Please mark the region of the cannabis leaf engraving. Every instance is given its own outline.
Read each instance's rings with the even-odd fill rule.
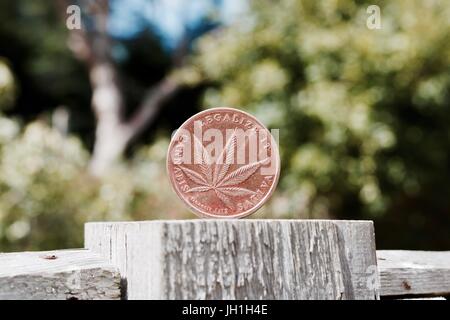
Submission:
[[[233,171],[229,172],[232,163],[234,159],[234,151],[237,145],[236,129],[224,146],[225,147],[216,159],[215,163],[213,163],[209,154],[199,139],[194,135],[194,150],[195,163],[199,164],[201,173],[198,173],[186,167],[179,165],[179,167],[188,179],[199,186],[190,188],[187,193],[198,192],[205,192],[213,190],[218,198],[230,209],[234,209],[234,205],[231,198],[238,196],[252,195],[256,192],[239,186],[243,182],[250,178],[261,166],[269,163],[269,157],[240,167]]]

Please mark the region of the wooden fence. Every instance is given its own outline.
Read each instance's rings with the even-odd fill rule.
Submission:
[[[1,253],[0,258],[0,299],[312,299],[373,300],[389,298],[418,298],[431,297],[443,299],[450,294],[450,252],[386,250],[376,251],[374,230],[372,221],[312,220],[184,220],[129,222],[108,222],[88,223],[85,227],[85,249],[60,250],[43,252]]]

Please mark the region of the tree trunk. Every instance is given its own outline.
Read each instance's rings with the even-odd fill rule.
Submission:
[[[99,0],[95,2],[84,3],[93,14],[96,30],[88,33],[83,28],[71,30],[69,34],[68,45],[76,57],[85,63],[88,69],[92,90],[92,99],[91,104],[96,116],[97,122],[93,154],[90,165],[90,172],[96,176],[103,176],[113,164],[121,158],[130,142],[135,138],[153,121],[164,104],[179,88],[179,83],[169,74],[149,89],[136,113],[128,121],[123,118],[124,102],[122,88],[119,82],[118,72],[110,56],[111,48],[111,42],[107,30],[107,24],[109,12],[109,0]],[[187,47],[185,43],[181,43],[174,60],[174,67],[180,67]],[[58,4],[61,15],[65,17],[68,1],[60,0]]]
[[[97,123],[94,148],[90,166],[90,171],[95,175],[103,175],[106,171],[114,162],[118,160],[123,153],[129,141],[129,132],[123,124],[122,116],[123,100],[113,65],[110,63],[99,63],[90,68],[90,79],[92,87],[92,106],[97,118]]]

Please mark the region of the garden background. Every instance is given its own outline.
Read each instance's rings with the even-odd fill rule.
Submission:
[[[195,218],[172,193],[165,169],[166,153],[171,134],[188,117],[206,108],[218,106],[236,107],[252,113],[270,128],[280,128],[281,182],[273,198],[251,218],[295,218],[374,219],[378,249],[408,249],[449,250],[450,241],[450,4],[445,0],[397,1],[303,0],[260,1],[218,0],[181,1],[147,0],[46,1],[8,0],[0,2],[0,251],[41,250],[82,246],[83,224],[87,221]],[[371,5],[380,6],[381,28],[372,30],[366,23],[372,14],[366,10]],[[80,7],[81,29],[76,28],[76,9]]]

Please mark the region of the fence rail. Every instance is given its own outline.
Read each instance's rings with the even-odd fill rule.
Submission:
[[[381,287],[381,295],[386,297],[393,296],[410,296],[419,295],[423,296],[430,295],[450,295],[450,251],[441,252],[427,251],[382,250],[377,251],[378,267],[380,275]]]
[[[40,252],[0,253],[0,299],[349,299],[414,298],[445,296],[450,295],[450,252],[383,250],[376,251],[373,225],[370,221],[302,220],[180,220],[164,221],[87,223],[85,230],[85,249],[61,250]]]
[[[38,252],[6,253],[0,255],[0,300],[7,299],[114,299],[120,299],[121,293],[119,272],[112,264],[97,254],[85,249],[77,250],[62,250]]]

